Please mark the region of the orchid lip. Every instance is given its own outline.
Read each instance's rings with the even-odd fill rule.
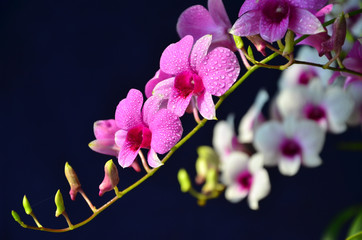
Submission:
[[[317,122],[321,120],[326,118],[326,113],[324,109],[321,106],[309,104],[304,109],[305,116],[309,119],[314,120],[312,121],[317,121]]]
[[[300,145],[296,140],[292,139],[284,139],[281,144],[280,146],[280,150],[283,155],[289,158],[293,158],[296,155],[301,154],[301,149]]]
[[[252,174],[247,170],[240,172],[239,174],[236,179],[236,180],[239,185],[241,190],[250,190],[251,186],[252,186],[253,178]]]
[[[174,86],[181,94],[184,98],[186,98],[191,94],[198,95],[200,94],[205,90],[202,80],[199,76],[199,75],[191,71],[186,71],[181,73],[176,76]]]

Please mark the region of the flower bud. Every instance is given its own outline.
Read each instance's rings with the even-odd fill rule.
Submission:
[[[56,211],[55,216],[57,217],[62,214],[65,210],[65,208],[62,195],[60,191],[61,190],[58,190],[55,196],[55,203],[57,208]]]
[[[238,49],[242,49],[244,45],[242,38],[239,36],[233,35],[233,37],[235,44]]]
[[[206,178],[206,182],[202,189],[202,192],[206,194],[211,192],[216,189],[216,187],[218,183],[218,174],[216,169],[213,168],[208,170]]]
[[[333,50],[333,52],[334,50],[336,55],[340,55],[341,49],[344,43],[346,36],[347,28],[346,21],[343,11],[336,19],[334,23],[332,28],[333,30],[332,36],[326,41],[321,43],[321,49],[320,56],[324,54],[326,54]]]
[[[293,52],[294,50],[294,39],[295,35],[293,31],[289,30],[288,30],[285,37],[285,46],[283,50],[283,56],[284,56]]]
[[[209,168],[218,168],[219,160],[217,155],[213,148],[212,148],[208,146],[201,146],[197,148],[198,158],[196,161],[196,170],[197,174],[196,181],[198,184],[202,184],[205,180]]]
[[[27,215],[30,215],[32,213],[32,209],[28,200],[26,196],[27,195],[24,195],[23,200],[23,206],[25,211]]]
[[[249,45],[247,50],[248,54],[251,59],[255,60],[253,52],[251,46]]]
[[[184,169],[180,169],[178,173],[178,179],[181,189],[182,192],[188,192],[190,190],[191,186],[191,182],[188,174],[186,170]]]
[[[105,176],[102,182],[99,186],[100,191],[99,192],[99,196],[101,196],[106,192],[113,190],[117,185],[119,182],[119,177],[117,168],[111,159],[108,161],[107,161],[104,167]]]
[[[261,35],[253,35],[251,36],[247,36],[247,37],[254,45],[259,52],[262,53],[263,56],[266,56],[265,47],[266,49],[266,44],[265,40],[264,40],[259,36]]]
[[[81,187],[81,185],[75,172],[73,168],[66,162],[65,167],[65,175],[70,186],[70,188],[71,188],[69,193],[72,200],[74,201],[77,194]]]
[[[18,222],[22,227],[26,227],[26,226],[22,221],[20,217],[17,212],[16,213],[13,209],[11,212],[12,216],[16,222]]]

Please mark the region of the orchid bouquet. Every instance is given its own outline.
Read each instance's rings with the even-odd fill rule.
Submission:
[[[104,180],[99,186],[99,196],[114,190],[115,196],[101,207],[95,207],[84,191],[76,173],[69,163],[65,163],[65,174],[70,186],[70,197],[74,202],[78,193],[82,195],[92,212],[91,216],[78,223],[73,223],[66,211],[61,190],[55,194],[56,216],[64,216],[68,226],[64,228],[48,228],[39,222],[26,196],[22,199],[25,212],[33,218],[36,226],[25,224],[16,212],[12,210],[12,216],[24,228],[52,232],[67,232],[85,225],[110,206],[156,173],[171,158],[174,153],[209,121],[216,121],[212,141],[213,147],[202,145],[197,148],[198,157],[195,164],[196,178],[193,184],[187,170],[181,168],[177,176],[182,192],[191,194],[202,207],[210,200],[223,196],[230,202],[236,203],[246,199],[250,208],[256,210],[262,207],[259,202],[268,196],[273,185],[268,174],[269,167],[277,166],[280,173],[286,176],[295,176],[302,167],[312,168],[319,167],[323,161],[320,155],[329,134],[341,134],[351,126],[362,126],[362,10],[359,1],[337,2],[329,3],[325,0],[245,0],[239,11],[237,19],[232,25],[221,0],[208,0],[208,9],[200,5],[191,6],[180,15],[176,27],[180,40],[167,46],[161,55],[159,69],[155,69],[155,75],[145,85],[144,90],[130,89],[117,106],[113,119],[95,121],[93,129],[95,138],[89,145],[93,151],[116,158],[118,163],[108,160],[104,167]],[[218,120],[216,112],[227,97],[231,94],[253,73],[264,68],[282,71],[276,94],[271,98],[266,90],[262,89],[256,94],[255,101],[242,118],[236,133],[233,114],[228,115],[227,120]],[[340,227],[352,218],[346,239],[359,239],[362,235],[362,208],[358,206],[341,214],[328,228],[323,239],[333,239],[338,237]],[[137,172],[146,171],[145,175],[123,190],[118,189],[119,177],[117,164],[123,168],[131,167]],[[196,126],[186,134],[182,120],[191,116],[195,119]],[[343,148],[361,148],[360,143],[346,144]],[[276,57],[285,62],[280,65],[272,63]]]

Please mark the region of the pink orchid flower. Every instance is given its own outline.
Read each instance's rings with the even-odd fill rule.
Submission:
[[[162,154],[167,152],[180,140],[183,131],[180,119],[168,109],[160,109],[162,100],[161,100],[154,96],[150,97],[145,103],[142,110],[143,98],[142,93],[135,89],[131,89],[126,98],[119,102],[116,110],[115,121],[120,130],[117,131],[115,135],[115,140],[116,144],[120,149],[118,156],[118,162],[123,167],[127,167],[132,164],[141,148],[149,149],[147,161],[150,166],[155,168],[163,164],[162,163],[157,156],[157,153]]]
[[[207,34],[211,34],[213,36],[213,40],[210,47],[211,50],[217,47],[224,47],[228,48],[233,51],[237,50],[233,39],[231,34],[227,33],[231,27],[231,24],[222,1],[223,0],[208,0],[208,7],[209,11],[201,5],[195,5],[190,7],[183,12],[180,16],[177,23],[177,31],[180,37],[182,38],[188,35],[194,36],[195,41]]]
[[[325,31],[321,23],[318,19],[311,11],[320,9],[326,4],[327,0],[264,0],[260,1],[252,0],[246,0],[239,11],[239,18],[232,27],[230,33],[239,36],[247,36],[260,34],[263,39],[269,42],[273,42],[282,39],[288,29],[300,35],[307,34],[316,34]]]
[[[195,108],[197,108],[203,117],[207,119],[215,119],[215,106],[211,95],[221,96],[229,89],[236,80],[240,71],[240,67],[237,58],[231,50],[219,46],[210,52],[208,51],[212,41],[212,35],[207,35],[201,38],[193,45],[194,38],[188,35],[176,43],[168,46],[164,51],[161,57],[160,64],[160,70],[165,73],[173,76],[158,83],[154,89],[153,94],[163,99],[168,99],[167,108],[179,116],[183,115],[190,104]]]

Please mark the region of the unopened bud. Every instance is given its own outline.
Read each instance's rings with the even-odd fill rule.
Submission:
[[[251,59],[255,60],[253,52],[251,46],[249,45],[247,50],[248,54]]]
[[[190,190],[191,186],[191,182],[188,174],[186,170],[184,169],[180,169],[177,176],[181,189],[182,192],[188,192]]]
[[[294,39],[295,35],[293,31],[289,30],[288,30],[285,37],[285,46],[283,50],[283,56],[284,56],[293,52],[294,50]]]
[[[209,193],[216,189],[216,187],[218,183],[218,174],[216,169],[209,169],[207,173],[206,180],[206,182],[202,189],[202,192],[207,194],[208,193]]]
[[[100,191],[99,192],[99,196],[101,196],[106,192],[113,190],[117,185],[119,182],[119,178],[118,171],[116,166],[111,159],[110,161],[107,161],[104,167],[105,176],[102,182],[99,186]]]
[[[65,167],[65,175],[70,186],[70,188],[71,188],[69,193],[72,200],[74,201],[77,194],[81,187],[81,185],[75,172],[73,168],[66,162]]]
[[[265,40],[264,40],[259,36],[261,35],[250,35],[252,36],[247,36],[247,37],[253,44],[260,53],[262,53],[263,56],[266,56],[266,50],[265,52],[266,44]]]
[[[65,208],[63,198],[61,193],[60,190],[58,190],[55,196],[56,211],[55,216],[57,217],[62,214],[65,210]]]
[[[335,51],[335,54],[339,56],[340,53],[346,37],[347,28],[346,21],[343,11],[336,19],[334,23],[332,28],[333,30],[332,36],[326,41],[321,43],[321,49],[320,56],[324,55],[322,54],[328,54],[331,50]]]
[[[202,184],[204,182],[209,168],[218,168],[219,161],[218,156],[214,150],[214,149],[208,146],[201,146],[197,148],[198,158],[196,162],[196,170],[197,174],[196,181],[198,184]]]
[[[22,221],[20,217],[17,212],[16,213],[13,209],[11,212],[12,216],[16,222],[18,222],[22,227],[26,227],[26,226]]]
[[[239,36],[233,35],[233,37],[235,44],[238,49],[242,49],[244,45],[242,38]]]
[[[32,213],[32,209],[28,200],[26,196],[27,195],[24,195],[23,200],[23,206],[25,211],[27,215],[30,215]]]

